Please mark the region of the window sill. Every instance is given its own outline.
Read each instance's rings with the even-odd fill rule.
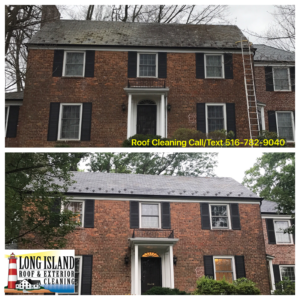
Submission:
[[[71,139],[65,140],[57,139],[57,142],[81,142],[81,140],[79,139]]]
[[[87,77],[81,76],[63,76],[60,78],[69,79],[84,79]]]
[[[210,79],[216,80],[215,79],[219,80],[222,79],[227,79],[223,77],[206,77],[203,79],[207,79],[205,80]]]
[[[274,92],[294,92],[291,90],[274,90]]]

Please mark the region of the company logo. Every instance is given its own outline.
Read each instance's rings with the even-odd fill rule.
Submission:
[[[59,293],[74,293],[76,281],[75,278],[75,265],[74,250],[7,250],[5,255],[6,265],[8,261],[8,277],[7,286],[5,286],[5,292],[10,294],[15,293],[32,293],[36,294]]]

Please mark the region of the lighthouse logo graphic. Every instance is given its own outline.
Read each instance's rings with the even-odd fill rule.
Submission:
[[[8,259],[9,259],[9,264],[8,281],[8,289],[14,289],[16,288],[17,276],[17,258],[16,258],[14,253],[12,253]]]

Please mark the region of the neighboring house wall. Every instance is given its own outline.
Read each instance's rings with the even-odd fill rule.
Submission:
[[[177,258],[177,263],[174,267],[175,288],[191,293],[196,287],[196,279],[204,275],[204,255],[229,256],[239,255],[244,256],[246,277],[256,283],[262,294],[269,294],[270,289],[268,279],[267,265],[259,204],[251,204],[239,203],[239,210],[241,230],[206,230],[202,229],[199,203],[186,203],[182,202],[170,202],[171,230],[174,230],[174,237],[179,240],[174,246],[174,254]],[[130,248],[128,238],[132,237],[133,231],[130,227],[130,201],[95,200],[94,219],[94,228],[78,228],[68,236],[67,249],[75,249],[75,256],[88,255],[93,255],[92,281],[91,294],[132,294],[131,283],[132,271],[131,267],[132,259],[129,259],[129,265],[125,264],[124,259],[126,255],[130,258]]]
[[[20,111],[18,131],[18,135],[13,142],[22,147],[51,147],[64,144],[75,147],[113,147],[120,146],[127,136],[127,122],[128,96],[124,90],[127,85],[128,75],[128,52],[106,51],[95,51],[95,58],[94,77],[73,78],[52,77],[54,50],[44,50],[30,49],[28,57],[28,67],[26,79],[26,88],[23,107]],[[247,116],[247,105],[245,95],[242,58],[241,54],[233,54],[233,79],[196,79],[196,64],[195,53],[167,53],[167,70],[166,87],[170,88],[166,103],[171,104],[171,110],[167,112],[167,134],[170,138],[176,130],[181,127],[197,129],[197,103],[235,103],[236,139],[249,139],[249,128]],[[90,141],[47,141],[49,120],[50,102],[71,103],[92,103],[91,132]],[[10,140],[6,140],[6,146],[13,146]],[[126,107],[125,111],[121,110],[124,103]],[[143,96],[144,100],[149,97]]]

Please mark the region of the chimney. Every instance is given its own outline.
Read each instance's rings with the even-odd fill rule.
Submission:
[[[41,29],[46,23],[53,22],[60,19],[60,14],[56,6],[57,5],[42,5],[42,12],[41,25]]]

